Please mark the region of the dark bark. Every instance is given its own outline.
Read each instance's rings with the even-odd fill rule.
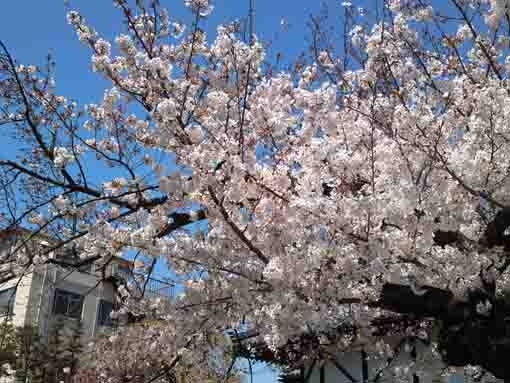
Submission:
[[[510,305],[506,299],[498,298],[493,300],[493,309],[486,315],[482,315],[477,312],[476,305],[489,297],[483,290],[470,291],[468,300],[461,300],[455,297],[451,291],[428,286],[421,287],[427,291],[422,295],[415,294],[409,285],[387,284],[383,288],[380,299],[372,305],[402,315],[375,319],[372,323],[374,337],[393,334],[402,334],[405,329],[416,325],[424,320],[428,320],[440,326],[439,345],[444,362],[451,366],[480,365],[499,379],[510,380],[510,366],[508,362],[510,355]],[[298,361],[295,355],[311,350],[317,350],[320,346],[316,334],[303,334],[275,352],[270,350],[263,344],[254,345],[249,349],[241,345],[238,351],[242,356],[282,365],[291,365]],[[334,331],[338,334],[351,334],[357,330],[351,325],[341,325]]]
[[[502,246],[509,247],[510,243],[510,235],[505,235],[505,231],[510,227],[510,208],[503,208],[498,212],[493,220],[488,224],[483,237],[480,241],[481,243],[489,248],[496,246]]]
[[[459,241],[460,237],[459,232],[455,231],[446,231],[436,230],[434,233],[434,241],[436,245],[443,247],[447,245],[451,245],[458,241]]]
[[[171,233],[176,230],[194,222],[200,221],[206,219],[206,213],[203,209],[196,212],[195,217],[192,218],[189,213],[182,213],[174,212],[170,214],[170,218],[172,218],[172,222],[163,228],[156,236],[157,238],[161,238]]]
[[[380,307],[396,313],[411,314],[420,317],[431,317],[437,320],[441,327],[439,342],[440,349],[443,353],[443,359],[446,364],[453,366],[480,365],[499,379],[510,379],[510,367],[508,363],[510,355],[510,307],[504,299],[494,299],[492,310],[486,315],[479,314],[476,309],[477,304],[489,298],[484,291],[477,290],[469,293],[469,298],[466,302],[455,298],[450,291],[426,286],[427,292],[422,295],[415,295],[409,286],[386,284],[383,289],[379,302]]]
[[[453,300],[453,294],[449,291],[427,286],[425,287],[426,291],[425,294],[419,296],[415,294],[409,286],[394,284],[389,283],[384,286],[377,306],[385,309],[403,314],[412,314],[419,317],[443,317],[449,313],[452,309],[451,304]],[[456,311],[455,315],[462,315]]]

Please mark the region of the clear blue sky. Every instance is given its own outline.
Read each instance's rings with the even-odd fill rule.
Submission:
[[[17,0],[15,1],[3,1],[0,16],[0,38],[8,47],[19,63],[40,65],[44,63],[45,56],[51,52],[57,63],[56,76],[59,94],[75,99],[82,104],[99,101],[108,85],[90,70],[90,54],[87,48],[81,45],[66,20],[66,11],[62,0]],[[333,13],[341,14],[340,0],[255,0],[255,32],[265,41],[271,41],[273,46],[272,55],[277,51],[283,53],[285,59],[294,57],[306,48],[306,23],[311,13],[319,14],[321,3],[327,3]],[[118,10],[114,8],[109,0],[71,0],[71,7],[79,8],[90,24],[107,39],[111,40],[122,28]],[[246,16],[248,8],[248,0],[215,0],[215,12],[207,22],[206,28],[210,39],[214,37],[215,26],[219,23]],[[161,4],[169,8],[170,15],[185,21],[191,18],[183,6],[184,0],[161,0]],[[263,365],[254,365],[253,383],[269,383],[276,382],[276,374]],[[0,136],[0,149],[5,154],[10,151],[5,139]],[[289,25],[285,32],[280,24],[283,17]]]
[[[58,88],[62,95],[78,99],[83,103],[97,101],[107,84],[90,71],[90,55],[87,49],[79,43],[71,27],[67,25],[63,0],[19,0],[2,2],[2,11],[0,15],[0,38],[4,41],[20,63],[42,64],[48,52],[52,52],[57,61],[57,76]],[[321,3],[328,4],[334,12],[341,12],[340,0],[255,0],[255,31],[266,41],[272,41],[275,48],[284,53],[287,58],[294,57],[306,47],[306,23],[311,12],[318,15]],[[114,8],[109,0],[71,0],[71,6],[79,9],[91,25],[106,38],[112,40],[122,27],[118,9]],[[206,22],[206,29],[210,39],[214,38],[215,26],[226,20],[232,20],[247,15],[248,0],[216,0],[214,13]],[[171,15],[185,21],[191,17],[183,5],[184,0],[161,0],[162,5],[167,6]],[[288,31],[284,32],[280,24],[282,17],[286,19],[289,25]]]

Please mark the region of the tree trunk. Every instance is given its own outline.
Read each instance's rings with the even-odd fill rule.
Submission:
[[[470,292],[468,301],[457,300],[450,291],[429,287],[424,287],[427,291],[422,295],[415,294],[409,286],[387,284],[383,288],[378,305],[383,308],[397,313],[413,315],[419,318],[431,317],[439,321],[441,328],[439,339],[439,346],[446,364],[453,366],[480,365],[498,378],[510,381],[510,306],[502,299],[492,299],[492,309],[485,315],[477,312],[477,304],[487,300],[491,301],[491,297],[480,290]]]

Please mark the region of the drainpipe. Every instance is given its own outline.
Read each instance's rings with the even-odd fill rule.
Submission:
[[[103,294],[103,288],[104,290],[103,282],[101,282],[100,285],[99,291],[98,295],[95,300],[94,315],[91,328],[91,336],[92,338],[96,336],[97,319],[100,302],[100,300]]]
[[[37,326],[39,331],[41,330],[41,321],[40,323],[41,317],[41,313],[42,309],[43,297],[47,294],[44,294],[44,290],[46,287],[46,283],[49,265],[47,264],[46,263],[44,270],[41,289],[40,293],[40,297],[39,301],[37,314],[36,319]],[[51,299],[51,296],[49,296],[49,299]]]
[[[363,381],[364,383],[368,383],[369,376],[368,371],[368,356],[364,349],[362,349],[361,352],[362,369]]]

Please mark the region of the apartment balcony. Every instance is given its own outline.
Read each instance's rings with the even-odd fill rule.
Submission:
[[[155,278],[149,277],[148,279],[142,288],[144,288],[144,297],[151,298],[159,298],[170,299],[175,296],[175,284],[165,281],[160,280]]]
[[[131,286],[134,286],[137,291],[138,295],[143,295],[145,297],[156,297],[169,299],[173,297],[175,292],[175,285],[171,282],[155,278],[151,276],[147,278],[144,274],[138,273],[133,270],[133,262],[120,258],[115,258],[114,260],[109,262],[106,267],[100,264],[96,265],[96,272],[101,272],[107,281],[126,283]]]

